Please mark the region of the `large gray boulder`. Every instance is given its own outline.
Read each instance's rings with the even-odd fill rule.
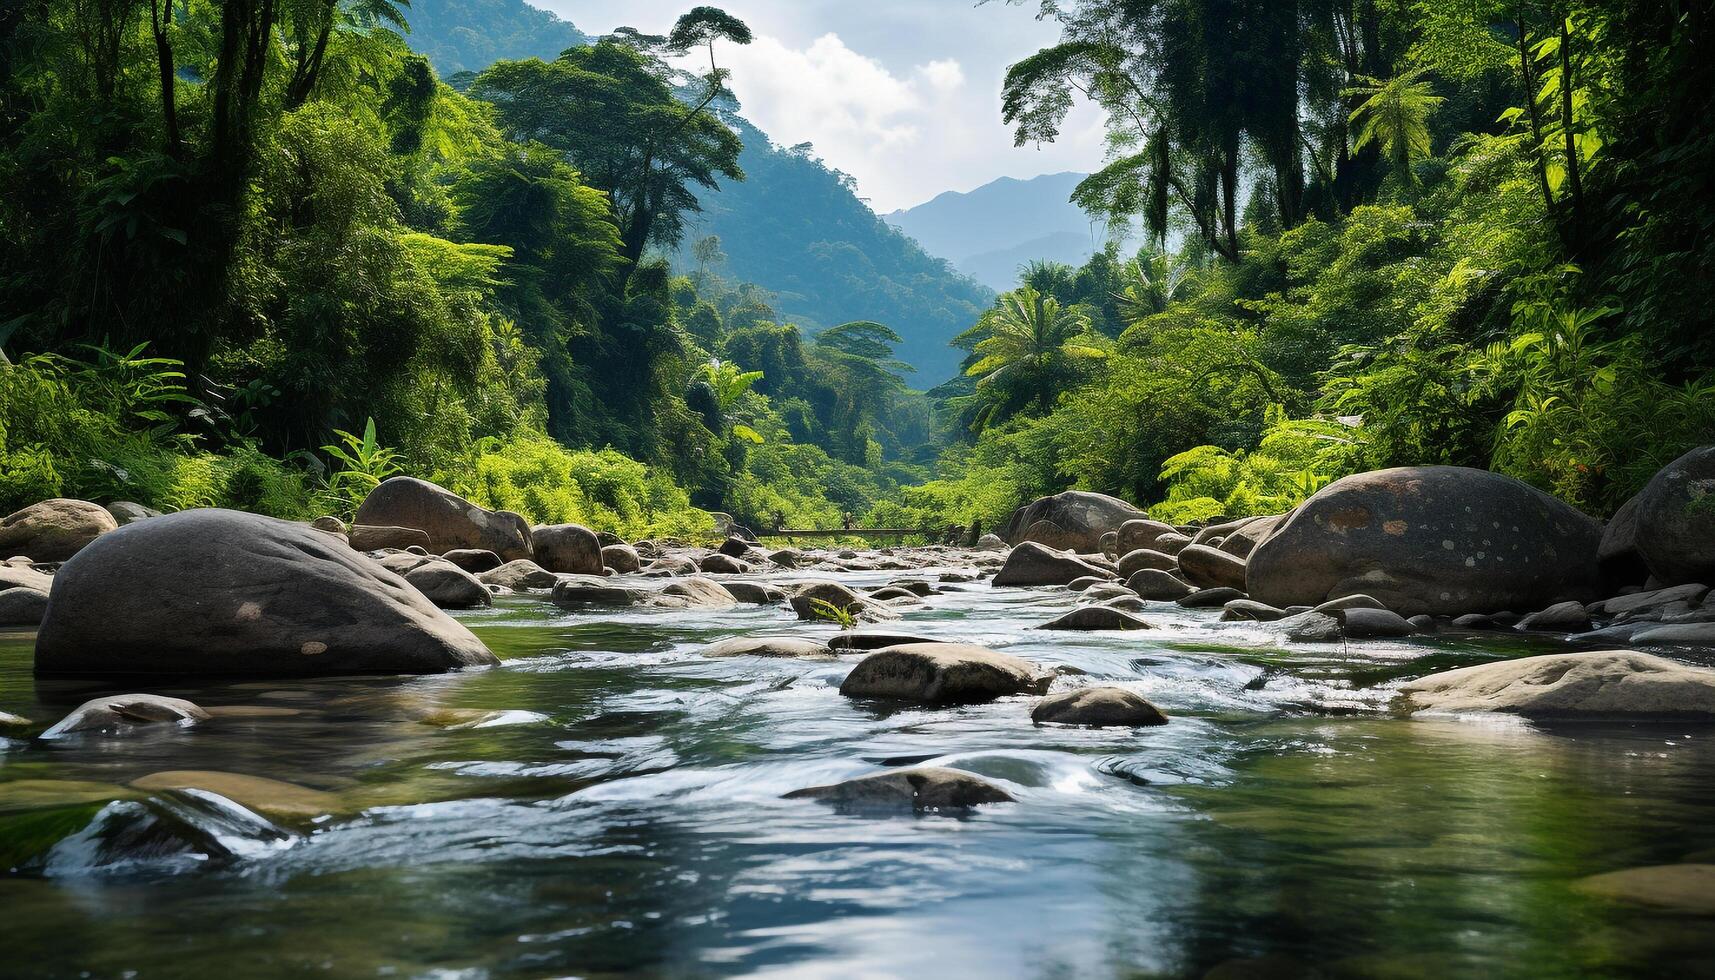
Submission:
[[[839,691],[849,697],[864,697],[941,704],[981,703],[1012,694],[1044,691],[1052,676],[1039,673],[1029,661],[974,645],[959,643],[917,643],[881,649],[863,659],[844,680]]]
[[[544,569],[554,573],[602,575],[604,567],[603,548],[596,533],[586,527],[575,524],[539,525],[532,528],[530,536],[533,549],[533,560]]]
[[[1502,661],[1432,674],[1406,684],[1401,689],[1413,708],[1447,712],[1506,712],[1532,717],[1598,718],[1679,720],[1715,718],[1715,670],[1687,666],[1661,657],[1630,651],[1604,651],[1547,655]]]
[[[1177,533],[1176,528],[1171,524],[1147,518],[1139,518],[1124,522],[1117,531],[1116,546],[1118,553],[1122,555],[1141,549],[1161,550],[1156,548],[1157,540],[1164,536]]]
[[[1105,579],[1113,577],[1106,570],[1069,553],[1055,550],[1034,542],[1024,542],[1011,549],[1002,568],[997,572],[992,582],[995,586],[1065,585],[1083,576],[1097,576]]]
[[[530,527],[520,515],[511,512],[487,510],[438,485],[419,479],[401,476],[385,480],[370,492],[358,509],[353,523],[358,525],[418,528],[430,536],[428,550],[438,553],[459,549],[484,549],[492,551],[506,561],[531,557]]]
[[[1100,552],[1102,535],[1110,531],[1117,531],[1127,521],[1145,518],[1145,514],[1126,502],[1107,495],[1084,491],[1070,491],[1038,499],[1015,510],[1001,536],[1014,546],[1027,539],[1026,532],[1040,522],[1047,522],[1057,528],[1065,543],[1056,547],[1083,553]]]
[[[1629,586],[1642,586],[1649,580],[1651,572],[1637,546],[1637,518],[1640,496],[1635,495],[1624,503],[1605,525],[1598,552],[1598,559],[1606,591],[1613,592]]]
[[[1147,727],[1167,724],[1168,719],[1156,706],[1135,692],[1115,687],[1085,687],[1043,698],[1032,710],[1032,721],[1037,724],[1061,724],[1097,727]]]
[[[74,499],[54,498],[28,506],[0,520],[0,558],[22,555],[36,562],[57,562],[67,560],[101,535],[119,527],[113,515],[97,504]]]
[[[0,588],[0,626],[37,626],[45,616],[48,600],[47,592],[23,587]]]
[[[1197,587],[1227,587],[1243,591],[1247,583],[1245,559],[1216,548],[1193,544],[1181,550],[1176,557],[1177,565],[1183,579]]]
[[[1328,599],[1359,592],[1373,595],[1402,616],[1543,608],[1565,599],[1593,600],[1601,587],[1597,555],[1601,524],[1560,501],[1508,476],[1476,469],[1434,466],[1387,469],[1337,480],[1302,504],[1248,558],[1246,584],[1251,597],[1278,607],[1319,604]]]
[[[479,640],[394,573],[328,535],[301,524],[227,510],[199,509],[148,519],[102,536],[61,567],[54,578],[48,610],[37,639],[36,671],[47,674],[197,674],[277,676],[434,672],[498,662]]]
[[[1715,446],[1707,446],[1689,451],[1660,470],[1637,496],[1635,548],[1662,586],[1694,582],[1715,583]]]

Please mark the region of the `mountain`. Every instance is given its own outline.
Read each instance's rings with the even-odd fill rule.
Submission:
[[[480,71],[497,60],[536,57],[551,61],[567,48],[590,42],[589,37],[554,14],[519,0],[413,0],[405,14],[411,29],[406,39],[413,50],[427,56],[444,79],[462,71]]]
[[[927,389],[954,375],[964,353],[947,345],[993,302],[992,290],[960,274],[881,219],[856,196],[852,179],[812,156],[808,146],[781,148],[741,117],[727,119],[745,141],[740,163],[748,178],[742,182],[723,182],[718,191],[698,194],[704,213],[691,217],[681,252],[680,268],[692,267],[686,258],[693,240],[717,234],[728,260],[719,273],[729,279],[754,282],[776,293],[775,308],[782,318],[810,331],[852,320],[874,320],[890,326],[904,338],[897,356],[918,369],[912,386]]]
[[[885,220],[920,243],[929,253],[948,259],[956,268],[1000,292],[1016,285],[1018,266],[1037,258],[1080,264],[1103,246],[1108,230],[1068,200],[1084,174],[1065,172],[1022,180],[1005,176],[968,192],[946,192],[919,206],[886,214]]]
[[[704,213],[690,216],[678,259],[680,269],[692,268],[688,249],[697,238],[718,234],[728,259],[719,273],[729,280],[754,283],[778,295],[774,306],[783,321],[797,323],[808,332],[854,320],[874,320],[890,326],[904,338],[897,356],[918,369],[912,386],[927,389],[956,374],[962,354],[947,343],[970,325],[994,300],[990,289],[964,276],[880,219],[856,196],[851,179],[811,156],[808,147],[782,148],[738,115],[727,116],[745,143],[740,163],[748,179],[698,193]],[[408,14],[411,46],[427,56],[444,77],[463,70],[479,71],[498,59],[555,58],[565,47],[588,42],[590,38],[565,21],[520,0],[413,0]]]

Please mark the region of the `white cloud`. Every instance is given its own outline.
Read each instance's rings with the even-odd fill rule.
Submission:
[[[954,59],[933,60],[917,69],[934,88],[943,91],[950,91],[962,87],[965,82],[965,75],[959,62]]]

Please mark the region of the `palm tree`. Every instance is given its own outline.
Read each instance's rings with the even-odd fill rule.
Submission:
[[[1112,294],[1122,318],[1129,327],[1150,316],[1164,312],[1174,302],[1188,295],[1195,280],[1191,264],[1182,257],[1163,252],[1143,253],[1123,267],[1121,274],[1122,288]]]
[[[979,378],[976,392],[985,403],[973,425],[978,429],[1015,413],[1032,399],[1040,413],[1050,410],[1057,391],[1077,373],[1078,363],[1107,357],[1102,338],[1092,331],[1089,317],[1075,309],[1063,308],[1058,301],[1026,285],[999,297],[995,308],[955,341],[972,346],[966,375]]]
[[[1419,68],[1388,80],[1360,75],[1356,77],[1357,84],[1344,90],[1343,96],[1364,99],[1351,113],[1350,120],[1358,127],[1353,149],[1360,150],[1375,142],[1391,162],[1403,185],[1408,187],[1415,183],[1411,168],[1413,161],[1431,156],[1431,136],[1427,121],[1444,100],[1433,94],[1432,83],[1421,80],[1427,69]]]

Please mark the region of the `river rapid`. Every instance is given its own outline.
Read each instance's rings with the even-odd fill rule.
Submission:
[[[48,723],[94,695],[137,689],[250,710],[120,738],[0,739],[0,852],[17,871],[0,875],[0,973],[9,976],[881,976],[1086,977],[1715,975],[1715,920],[1689,911],[1629,904],[1593,894],[1584,879],[1610,870],[1715,858],[1715,729],[1686,724],[1533,724],[1512,719],[1407,718],[1392,707],[1397,684],[1430,671],[1564,648],[1562,642],[1477,633],[1346,644],[1289,644],[1264,625],[1216,622],[1217,613],[1149,603],[1149,632],[1069,633],[1034,629],[1076,604],[1065,588],[997,589],[981,582],[950,586],[885,629],[980,644],[1064,670],[1054,689],[1095,682],[1133,688],[1172,716],[1166,727],[1103,730],[1031,725],[1029,696],[955,708],[885,707],[841,697],[837,686],[861,654],[826,661],[700,656],[714,640],[760,634],[830,637],[833,625],[799,623],[787,608],[559,610],[539,595],[501,598],[492,609],[456,614],[503,660],[500,667],[438,676],[205,682],[118,688],[33,677],[31,633],[0,633],[0,710]],[[959,815],[852,815],[785,792],[920,762],[972,771],[1018,799]],[[151,774],[188,770],[236,773],[294,784],[248,806],[205,790],[149,791],[130,784]],[[971,568],[956,564],[906,573],[782,573],[742,578],[780,583],[832,578],[857,588]]]

